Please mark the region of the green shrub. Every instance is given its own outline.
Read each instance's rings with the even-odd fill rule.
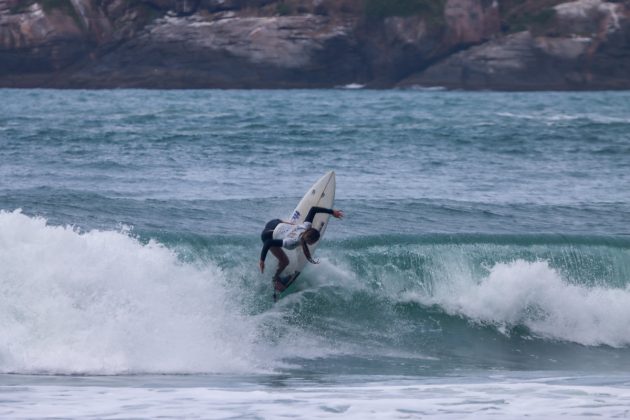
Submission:
[[[35,3],[35,0],[28,0],[20,2],[16,5],[13,6],[10,10],[11,13],[22,13],[26,11],[31,5]]]
[[[43,9],[47,12],[54,10],[52,9],[57,9],[62,11],[68,14],[75,12],[73,6],[69,0],[39,0],[38,2],[40,3]]]
[[[438,18],[442,16],[444,8],[444,0],[365,0],[365,14],[370,18],[384,18],[392,16],[401,16],[403,17],[417,15],[425,15],[429,17]]]
[[[552,8],[548,8],[534,14],[526,13],[512,17],[508,20],[509,28],[509,32],[518,32],[526,30],[530,30],[534,32],[537,32],[544,29],[552,23],[556,15],[556,11]]]
[[[290,6],[288,4],[284,3],[278,3],[276,7],[276,13],[281,16],[285,16],[290,15],[292,11]]]

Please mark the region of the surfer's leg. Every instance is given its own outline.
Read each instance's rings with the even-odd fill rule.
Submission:
[[[287,256],[281,247],[271,247],[270,250],[273,255],[278,259],[278,267],[276,272],[274,276],[274,279],[280,276],[281,272],[289,265],[289,260]]]
[[[284,290],[285,287],[282,284],[280,280],[280,275],[285,268],[289,265],[289,260],[287,256],[281,247],[271,247],[270,250],[273,255],[278,259],[278,267],[273,277],[274,285],[275,288],[280,291]]]

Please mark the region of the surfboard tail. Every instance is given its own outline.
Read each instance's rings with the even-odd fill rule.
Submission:
[[[274,302],[277,302],[283,292],[286,291],[297,278],[301,272],[296,272],[287,276],[279,278],[279,282],[282,286],[281,290],[277,289],[274,281],[274,292],[273,294]]]

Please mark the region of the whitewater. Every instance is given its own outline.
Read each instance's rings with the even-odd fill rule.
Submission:
[[[0,121],[0,418],[284,418],[427,418],[624,417],[630,415],[630,198],[630,102],[627,93],[494,93],[375,91],[92,91],[2,90]],[[267,220],[288,214],[311,183],[331,168],[337,172],[337,203],[348,217],[332,222],[316,254],[322,263],[308,267],[288,295],[274,305],[270,279],[257,270],[261,230]]]

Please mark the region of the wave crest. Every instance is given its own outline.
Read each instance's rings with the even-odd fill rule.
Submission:
[[[429,305],[438,305],[451,315],[461,315],[477,323],[495,325],[501,332],[506,332],[517,326],[526,326],[533,335],[544,338],[568,341],[591,346],[603,344],[618,347],[630,345],[630,288],[613,288],[598,286],[589,287],[571,283],[545,261],[532,262],[520,260],[507,263],[498,263],[491,267],[489,275],[476,283],[466,278],[436,284],[431,295],[422,295],[411,293],[407,297]]]

